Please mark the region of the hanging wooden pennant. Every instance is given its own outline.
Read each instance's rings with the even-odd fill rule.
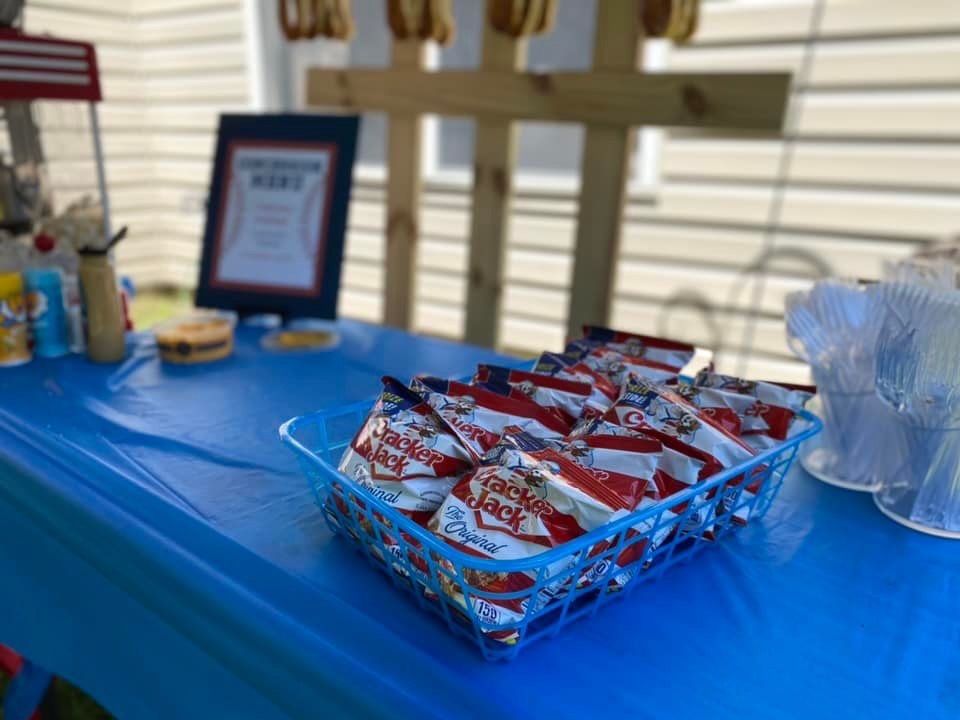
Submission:
[[[310,0],[294,0],[296,10],[293,18],[290,15],[289,0],[278,0],[278,17],[281,30],[286,38],[292,42],[308,36],[311,32],[310,22],[311,16]]]
[[[388,23],[394,36],[397,40],[417,39],[422,40],[432,40],[442,45],[450,44],[455,36],[455,20],[451,0],[387,0]]]
[[[355,31],[355,24],[353,19],[349,0],[295,0],[296,14],[292,18],[290,11],[290,0],[278,0],[278,14],[280,27],[287,40],[293,41],[323,37],[345,41],[351,39]]]
[[[667,38],[679,43],[687,42],[691,39],[697,29],[699,17],[699,0],[640,0],[639,8],[641,21],[646,35],[653,38]]]
[[[526,37],[550,32],[554,26],[556,15],[556,0],[491,0],[488,4],[488,19],[492,27],[501,33],[514,37]]]

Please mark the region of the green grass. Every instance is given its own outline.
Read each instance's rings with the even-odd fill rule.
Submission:
[[[147,330],[157,323],[189,312],[193,307],[193,296],[191,291],[180,289],[172,290],[147,290],[137,294],[131,305],[131,313],[135,328],[139,330]]]

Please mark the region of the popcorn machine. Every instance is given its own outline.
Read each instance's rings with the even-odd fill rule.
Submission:
[[[14,27],[0,27],[0,109],[8,134],[10,161],[0,155],[0,229],[16,234],[30,232],[37,221],[50,214],[49,199],[44,180],[45,157],[32,106],[35,101],[78,101],[87,103],[97,181],[103,217],[103,232],[106,239],[111,236],[109,204],[97,105],[102,96],[95,49],[90,43],[26,34]]]

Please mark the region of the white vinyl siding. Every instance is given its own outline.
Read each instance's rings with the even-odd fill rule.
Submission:
[[[960,232],[960,4],[955,0],[904,3],[891,0],[828,0],[820,39],[815,44],[809,83],[796,89],[798,120],[793,159],[773,246],[799,249],[841,276],[878,278],[885,262],[904,257],[923,244]],[[194,284],[216,113],[247,105],[242,0],[134,0],[112,3],[89,0],[32,1],[27,26],[98,41],[108,101],[103,108],[108,167],[118,223],[130,223],[134,237],[121,254],[122,268],[142,281]],[[611,324],[628,329],[669,334],[710,344],[718,328],[733,352],[724,359],[733,368],[753,292],[743,273],[763,249],[782,143],[771,139],[724,138],[688,132],[667,133],[659,149],[659,179],[651,193],[631,196],[626,210]],[[505,348],[525,352],[562,346],[576,213],[573,190],[521,188],[513,208],[501,335]],[[706,0],[697,40],[666,55],[669,69],[726,71],[799,70],[807,47],[813,0]],[[424,186],[415,329],[458,339],[463,331],[469,201],[467,185],[434,179]],[[383,311],[383,181],[367,173],[357,180],[351,207],[340,307],[342,315],[380,321]],[[810,284],[811,264],[790,256],[775,263],[761,296],[748,373],[758,377],[801,378],[804,370],[787,352],[781,319],[785,294]],[[712,325],[691,305],[702,300],[713,308]],[[77,158],[71,175],[80,175],[85,160]],[[56,151],[73,152],[68,142]]]
[[[242,0],[31,0],[26,11],[26,29],[96,43],[106,101],[99,106],[114,227],[128,225],[131,233],[117,251],[119,269],[141,285],[194,285],[218,114],[246,110],[249,104]],[[57,206],[95,190],[91,141],[84,106],[67,103],[41,103],[39,113]]]
[[[960,3],[927,0],[922,9],[900,3],[829,0],[807,87],[797,87],[798,127],[780,222],[775,229],[774,248],[797,248],[840,276],[879,278],[885,263],[907,256],[920,246],[960,231]],[[636,331],[665,332],[709,345],[719,329],[730,352],[722,358],[729,368],[739,366],[737,352],[754,291],[743,271],[762,252],[782,143],[771,139],[720,138],[688,132],[669,133],[660,150],[660,183],[652,196],[632,196],[627,206],[611,324]],[[527,352],[561,345],[569,288],[576,199],[571,192],[530,193],[518,196],[513,212],[501,336],[505,348]],[[669,69],[731,71],[798,70],[805,52],[813,1],[744,0],[704,3],[702,29],[693,45],[669,51]],[[465,190],[427,182],[421,221],[423,232],[415,323],[419,331],[461,337],[463,327],[468,199]],[[359,184],[353,201],[341,310],[345,314],[379,321],[382,311],[382,185],[372,181]],[[789,356],[781,316],[786,293],[808,286],[813,270],[805,260],[787,257],[774,263],[760,300],[747,372],[755,376],[802,379],[805,370]],[[706,301],[714,308],[712,324],[689,305],[690,297]]]

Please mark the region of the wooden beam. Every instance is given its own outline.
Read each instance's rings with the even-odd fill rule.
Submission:
[[[496,346],[502,302],[503,271],[509,228],[511,186],[517,151],[517,134],[515,124],[509,120],[480,118],[476,124],[474,155],[474,179],[470,242],[465,334],[466,342],[484,346]],[[526,41],[498,33],[488,22],[484,23],[482,69],[512,72],[523,70],[526,59]]]
[[[619,250],[623,210],[629,169],[630,128],[587,125],[583,151],[579,211],[574,254],[574,265],[568,317],[568,337],[579,337],[583,324],[606,324],[609,317],[614,276]],[[636,68],[642,47],[641,28],[636,16],[636,3],[632,0],[607,0],[598,4],[593,63],[597,71],[619,70],[629,72]],[[778,100],[782,108],[785,97]],[[712,95],[708,105],[715,101]]]
[[[405,329],[412,328],[418,246],[418,232],[421,185],[421,116],[414,107],[392,113],[388,121],[388,173],[386,214],[385,321],[387,325]],[[419,75],[425,64],[425,43],[418,40],[402,41],[394,40],[392,48],[392,66],[399,70],[408,70]]]
[[[337,70],[313,68],[307,71],[307,105],[315,107],[337,107],[349,110],[472,116],[487,119],[566,122],[623,127],[641,125],[678,127],[737,128],[778,132],[782,127],[790,77],[789,73],[663,73],[645,75],[611,62],[590,73],[515,73],[501,70],[453,71],[426,73],[409,70]],[[612,56],[623,27],[603,38],[600,54]],[[597,4],[604,15],[612,13],[606,1]]]

